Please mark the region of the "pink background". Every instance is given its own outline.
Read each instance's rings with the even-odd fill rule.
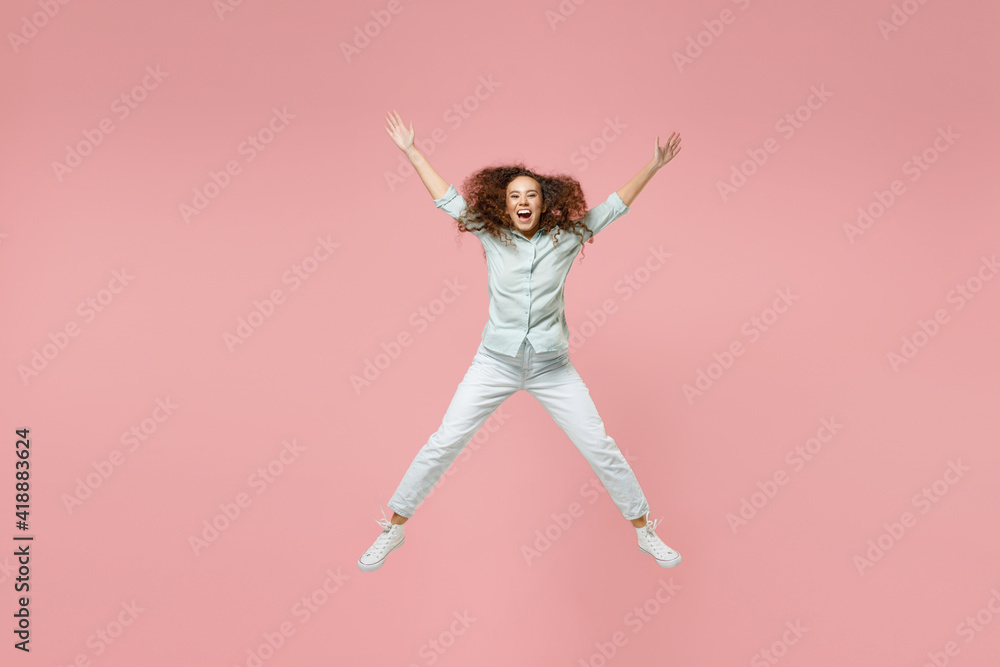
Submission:
[[[727,665],[995,665],[1000,654],[997,413],[1000,328],[997,219],[998,5],[987,0],[895,4],[899,29],[882,34],[894,2],[509,2],[235,3],[220,14],[220,2],[70,2],[11,0],[0,11],[4,31],[0,243],[4,455],[0,577],[4,665]],[[436,170],[455,186],[479,167],[507,159],[579,178],[592,207],[623,185],[651,158],[653,140],[680,131],[684,149],[576,262],[567,283],[567,317],[584,342],[570,352],[611,434],[634,466],[665,541],[683,554],[683,564],[667,571],[637,550],[634,532],[605,494],[591,504],[581,490],[594,473],[542,408],[523,391],[510,398],[407,524],[407,542],[377,573],[361,573],[354,563],[379,532],[373,519],[440,420],[475,352],[488,310],[482,247],[434,206],[416,174],[388,182],[402,155],[382,129],[389,108],[412,123]],[[31,428],[31,653],[14,651],[14,430]],[[232,350],[225,338],[277,289],[281,302]],[[214,174],[224,185],[197,215],[182,216]],[[880,199],[891,204],[859,235],[844,230]],[[803,466],[795,456],[818,432],[828,440]],[[357,392],[350,379],[378,360],[378,377]],[[726,198],[718,188],[736,169],[750,175]],[[67,174],[53,168],[77,145],[85,154]],[[701,371],[715,376],[701,396],[684,396]],[[768,311],[781,289],[798,297],[784,313]],[[348,58],[343,50],[367,25],[373,36]],[[671,256],[657,271],[646,270],[651,246]],[[439,301],[449,280],[464,286],[452,303]],[[263,143],[253,160],[240,143],[257,134]],[[285,279],[298,264],[313,271],[300,283]],[[921,346],[900,365],[904,337]],[[928,169],[914,172],[909,160],[926,152]],[[794,134],[775,124],[798,111]],[[724,352],[737,340],[744,353],[727,361]],[[615,312],[582,326],[608,302]],[[380,358],[403,333],[410,344]],[[222,528],[209,543],[203,531],[214,520]],[[841,425],[831,439],[824,418]]]

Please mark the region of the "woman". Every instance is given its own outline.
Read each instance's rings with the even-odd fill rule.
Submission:
[[[682,558],[655,534],[657,522],[647,523],[649,507],[635,475],[613,439],[608,436],[586,386],[569,359],[567,325],[564,310],[564,286],[569,269],[584,243],[625,212],[648,181],[680,151],[680,136],[673,132],[663,147],[656,137],[653,159],[622,188],[588,211],[580,184],[569,175],[541,176],[519,164],[488,167],[470,176],[463,186],[468,200],[438,174],[414,145],[414,127],[406,128],[397,113],[387,114],[387,133],[410,160],[436,204],[455,219],[460,231],[473,233],[482,243],[488,268],[489,318],[470,368],[459,385],[438,430],[419,451],[387,505],[394,511],[391,520],[376,520],[383,531],[357,562],[362,571],[375,571],[404,541],[403,525],[486,420],[513,393],[523,388],[537,399],[578,448],[626,519],[635,527],[640,550],[653,557],[661,567],[674,567]]]

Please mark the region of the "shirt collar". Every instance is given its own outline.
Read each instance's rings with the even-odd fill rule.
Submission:
[[[532,242],[541,235],[547,234],[547,230],[541,230],[536,231],[532,238],[528,239],[525,235],[515,228],[511,227],[511,231],[523,240],[528,242]]]

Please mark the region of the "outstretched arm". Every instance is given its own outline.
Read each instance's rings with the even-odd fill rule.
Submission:
[[[658,135],[654,143],[654,158],[642,168],[627,184],[617,191],[617,193],[626,206],[630,206],[646,184],[650,181],[659,169],[671,161],[680,150],[680,135],[675,132],[670,135],[665,145],[660,146]]]
[[[397,146],[405,153],[431,195],[435,199],[439,199],[447,193],[449,185],[433,168],[427,160],[414,145],[414,131],[411,123],[408,130],[398,114],[393,110],[392,114],[387,114],[387,132]]]

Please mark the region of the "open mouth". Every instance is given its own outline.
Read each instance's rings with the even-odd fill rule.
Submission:
[[[531,212],[528,210],[522,210],[517,213],[519,219],[523,221],[528,221],[531,216]]]

